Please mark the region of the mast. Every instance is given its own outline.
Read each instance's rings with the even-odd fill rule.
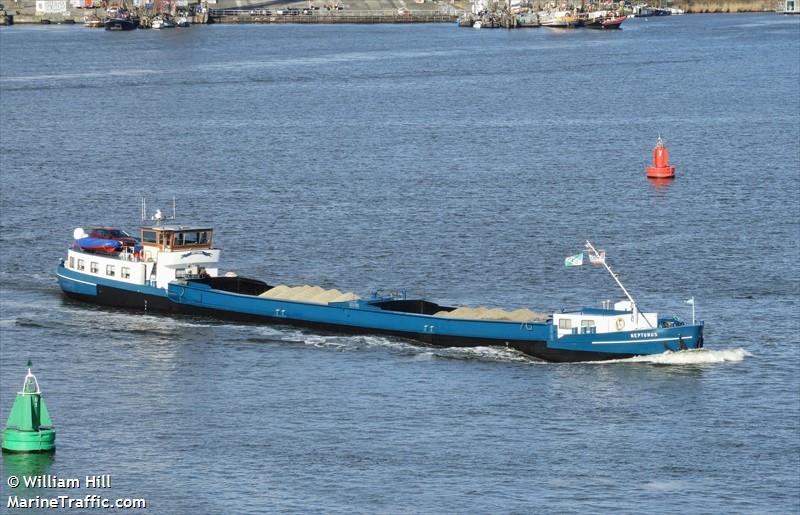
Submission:
[[[586,247],[590,252],[590,260],[593,253],[598,258],[601,263],[618,285],[631,303],[635,322],[638,323],[638,317],[639,311],[636,303],[632,296],[629,293],[620,280],[618,276],[608,265],[604,256],[601,256],[600,254],[591,243],[587,239],[586,243]],[[651,329],[653,326],[648,319],[644,317]]]

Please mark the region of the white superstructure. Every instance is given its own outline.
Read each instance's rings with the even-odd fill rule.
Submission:
[[[603,309],[585,309],[577,311],[557,313],[553,313],[553,324],[556,328],[558,337],[574,334],[597,334],[626,331],[652,330],[658,326],[658,317],[656,312],[634,312],[632,304],[628,301],[620,301],[615,304],[613,310]]]
[[[89,275],[132,284],[166,288],[168,283],[176,279],[207,276],[216,277],[219,273],[220,250],[213,248],[213,229],[205,227],[189,227],[178,225],[158,225],[140,228],[140,243],[135,246],[123,246],[121,250],[109,253],[86,250],[76,245],[69,249],[65,265],[70,270]]]

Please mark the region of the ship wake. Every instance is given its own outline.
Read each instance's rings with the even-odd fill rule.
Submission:
[[[712,364],[736,362],[741,362],[747,357],[752,356],[751,353],[741,348],[722,350],[702,349],[696,349],[674,352],[667,352],[660,354],[644,356],[637,356],[624,359],[592,362],[597,364],[620,363],[643,363],[661,365],[683,365]]]

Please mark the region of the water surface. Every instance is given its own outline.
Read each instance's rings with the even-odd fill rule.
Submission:
[[[153,512],[551,512],[796,512],[800,507],[800,390],[798,358],[800,107],[800,25],[796,19],[761,13],[626,20],[623,31],[468,30],[449,25],[385,26],[214,26],[114,34],[72,26],[0,28],[0,416],[5,417],[31,358],[59,432],[56,458],[32,465],[4,460],[4,475],[35,465],[61,477],[112,474],[112,497],[145,497]],[[53,274],[75,227],[98,224],[137,228],[141,196],[167,212],[175,195],[181,221],[214,225],[226,269],[278,283],[321,285],[367,293],[376,288],[399,288],[444,303],[552,310],[616,299],[621,295],[602,268],[564,269],[562,260],[589,239],[602,246],[643,309],[691,317],[685,300],[693,295],[706,326],[706,352],[598,364],[545,364],[504,349],[431,349],[396,338],[340,335],[101,309],[62,299]],[[646,181],[644,171],[657,135],[665,137],[679,178],[664,186]]]

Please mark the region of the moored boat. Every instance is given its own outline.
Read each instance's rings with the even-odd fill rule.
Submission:
[[[539,18],[541,26],[544,26],[556,28],[576,28],[583,25],[583,20],[571,11],[555,11],[553,12],[543,12],[539,13]]]
[[[111,15],[111,16],[104,21],[105,30],[112,31],[128,31],[136,29],[138,25],[138,19],[127,12],[120,11]]]
[[[621,25],[625,20],[626,16],[620,16],[614,13],[606,11],[599,11],[595,12],[589,13],[585,17],[583,26],[587,28],[604,30],[602,29],[619,29]]]
[[[625,21],[626,17],[624,16],[611,16],[601,21],[602,29],[621,29],[621,24]]]
[[[94,14],[84,17],[84,26],[88,28],[104,28],[104,22],[101,18]]]
[[[176,25],[169,16],[160,15],[154,18],[151,23],[151,29],[159,29],[174,28]]]
[[[350,333],[370,333],[396,335],[432,345],[453,347],[498,346],[513,348],[534,357],[550,361],[581,361],[614,359],[703,347],[703,323],[684,324],[678,317],[660,318],[653,312],[640,312],[634,300],[605,262],[604,253],[601,260],[628,298],[612,306],[546,313],[525,309],[514,310],[444,306],[427,300],[410,298],[403,292],[388,294],[375,292],[364,298],[353,293],[311,286],[270,285],[264,281],[220,273],[220,249],[213,246],[213,231],[210,227],[168,224],[158,215],[155,223],[141,227],[141,249],[123,249],[106,254],[91,253],[79,245],[71,247],[57,268],[58,281],[65,295],[88,302],[138,310],[213,316],[225,319],[292,325]],[[587,241],[587,251],[593,263],[601,258],[601,254]]]

